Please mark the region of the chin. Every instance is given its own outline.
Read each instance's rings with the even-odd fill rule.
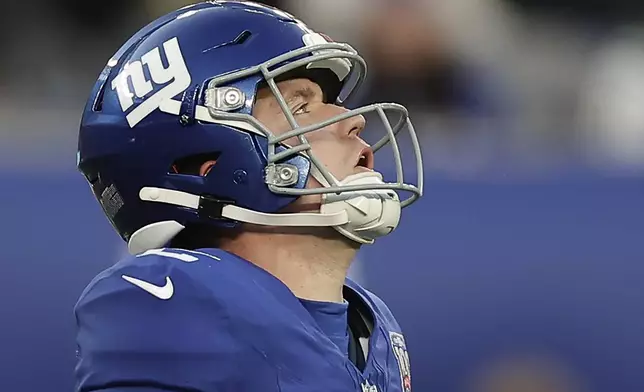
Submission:
[[[352,249],[358,250],[363,244],[357,242],[350,239],[343,235],[332,227],[322,227],[318,228],[314,228],[314,233],[310,233],[318,237],[327,239],[336,242],[341,243],[344,247]]]
[[[361,248],[363,244],[359,243],[348,238],[335,230],[333,230],[335,233],[339,238],[339,239],[347,248],[352,249],[357,251]]]
[[[354,170],[352,174],[355,174],[367,172],[374,172],[374,170],[366,167],[358,166],[359,167],[355,167]]]

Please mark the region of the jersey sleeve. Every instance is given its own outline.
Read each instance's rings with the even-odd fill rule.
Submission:
[[[126,392],[147,392],[170,391],[205,392],[247,390],[248,368],[252,368],[265,390],[271,391],[277,388],[271,367],[243,340],[235,336],[240,321],[225,302],[184,269],[175,267],[178,260],[168,260],[158,257],[151,257],[146,260],[118,265],[100,275],[88,286],[75,307],[77,327],[78,360],[76,370],[76,391]]]

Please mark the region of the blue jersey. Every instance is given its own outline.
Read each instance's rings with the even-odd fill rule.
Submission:
[[[370,336],[364,348],[364,366],[359,366],[323,332],[307,309],[282,282],[254,264],[218,249],[191,251],[176,249],[162,249],[127,258],[97,276],[83,292],[76,306],[78,361],[76,372],[77,391],[126,392],[184,391],[189,392],[242,391],[319,392],[409,392],[411,388],[407,349],[399,326],[388,309],[380,299],[350,280],[346,282],[345,293],[350,295],[349,305],[358,301],[371,320]]]

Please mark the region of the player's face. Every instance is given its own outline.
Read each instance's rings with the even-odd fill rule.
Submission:
[[[365,119],[361,116],[355,116],[304,135],[311,145],[311,150],[333,175],[339,180],[357,172],[373,169],[373,154],[368,144],[359,137],[365,125]],[[323,93],[319,85],[307,79],[301,78],[279,82],[278,86],[299,126],[305,126],[317,123],[346,112],[345,108],[324,102]],[[292,130],[277,101],[270,89],[266,88],[258,91],[258,97],[254,106],[253,115],[276,135]],[[299,145],[299,141],[296,137],[285,141],[289,146]],[[320,187],[316,180],[312,180],[309,186]]]

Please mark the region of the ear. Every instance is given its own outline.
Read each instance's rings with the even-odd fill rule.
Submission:
[[[200,166],[199,173],[200,176],[206,176],[212,168],[216,163],[216,161],[214,160],[209,160],[205,162]]]

